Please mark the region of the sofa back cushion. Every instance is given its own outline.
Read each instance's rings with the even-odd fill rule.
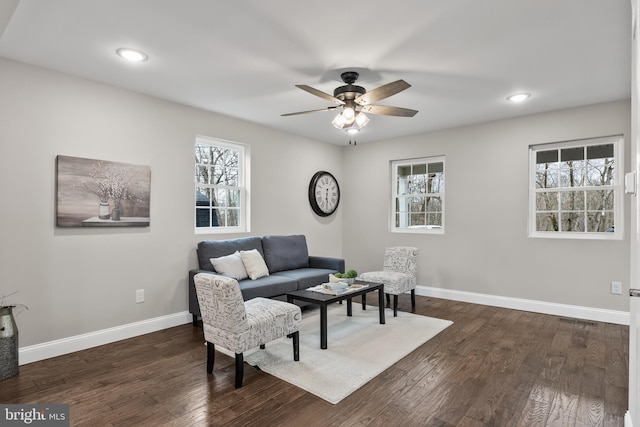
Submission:
[[[223,240],[209,240],[199,242],[197,251],[200,269],[211,271],[216,271],[209,260],[212,258],[217,258],[233,254],[237,251],[244,251],[256,249],[263,255],[262,240],[260,237],[247,237],[245,238]]]
[[[309,257],[305,235],[292,235],[290,236],[264,236],[262,239],[262,246],[264,258],[270,273],[301,268],[309,268]]]

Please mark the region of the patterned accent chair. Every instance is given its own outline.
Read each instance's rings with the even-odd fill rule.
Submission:
[[[415,292],[417,271],[418,249],[414,247],[387,247],[385,253],[383,270],[363,273],[357,277],[361,280],[375,282],[384,284],[384,290],[387,300],[387,304],[391,304],[389,295],[393,295],[393,305],[394,317],[397,317],[398,295],[411,290],[411,299],[412,309],[415,310]]]
[[[293,361],[299,361],[299,330],[302,318],[300,307],[285,302],[259,297],[244,301],[237,280],[223,276],[200,273],[194,276],[194,282],[202,316],[204,335],[207,345],[207,372],[212,374],[214,361],[214,346],[218,345],[235,353],[235,388],[241,388],[243,383],[244,363],[243,352],[256,347],[264,348],[266,343],[285,336],[293,339]]]

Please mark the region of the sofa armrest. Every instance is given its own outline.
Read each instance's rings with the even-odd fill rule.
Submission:
[[[345,260],[341,258],[326,257],[316,256],[309,256],[309,268],[319,268],[335,270],[337,272],[344,272],[345,266]]]

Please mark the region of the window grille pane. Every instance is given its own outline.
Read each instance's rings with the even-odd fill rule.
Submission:
[[[579,187],[584,185],[584,176],[585,168],[584,161],[571,161],[567,162],[560,163],[560,187]]]
[[[561,212],[561,222],[560,231],[569,232],[585,232],[585,212]]]
[[[442,210],[442,199],[439,197],[428,197],[424,200],[426,200],[426,206],[425,211],[428,212],[441,212]]]
[[[427,213],[427,226],[436,226],[441,227],[442,225],[442,214],[440,213]]]
[[[437,163],[429,163],[428,168],[429,175],[430,174],[440,173],[444,172],[444,165],[441,161]]]
[[[614,162],[613,159],[590,159],[587,164],[587,185],[591,186],[610,185],[613,183]]]
[[[587,146],[587,159],[608,158],[612,160],[614,156],[614,144],[608,144],[604,145],[597,145]]]
[[[426,192],[426,179],[425,175],[412,175],[408,183],[409,193],[412,194],[422,194]]]
[[[397,167],[397,176],[400,177],[405,177],[411,175],[411,165],[403,165]]]
[[[416,164],[412,165],[412,175],[422,175],[426,174],[427,170],[427,165],[423,163],[421,164]]]
[[[600,211],[598,212],[587,212],[587,231],[592,232],[612,232],[614,228],[614,211]]]
[[[426,188],[427,193],[440,193],[444,192],[444,173],[436,173],[434,174],[430,174],[428,178],[427,185],[427,190]]]
[[[561,207],[562,211],[585,211],[585,202],[584,191],[566,191],[560,193]]]
[[[586,209],[589,210],[614,210],[614,190],[592,190],[586,192],[586,200],[587,204]]]
[[[196,227],[209,227],[211,226],[210,217],[211,213],[211,209],[203,209],[197,208],[196,211]]]
[[[553,163],[558,162],[558,150],[550,150],[546,151],[538,151],[536,154],[536,164]]]
[[[544,163],[536,165],[536,188],[554,188],[558,187],[559,163]]]
[[[558,222],[558,215],[555,213],[536,213],[536,231],[559,231]]]
[[[561,162],[567,162],[579,160],[584,160],[584,147],[577,147],[573,148],[567,148],[561,150]]]
[[[410,219],[410,226],[422,226],[426,225],[425,213],[411,213],[409,217]]]
[[[425,202],[423,198],[411,198],[410,201],[409,207],[409,211],[413,213],[418,212],[425,212]]]
[[[558,211],[558,202],[559,192],[537,192],[536,195],[536,211]]]

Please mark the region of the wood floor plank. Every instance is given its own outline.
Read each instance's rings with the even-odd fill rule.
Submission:
[[[245,364],[244,388],[234,389],[235,367],[233,358],[217,352],[213,374],[206,374],[206,351],[202,329],[188,324],[63,356],[21,366],[19,375],[0,382],[0,401],[4,403],[65,403],[70,405],[71,426],[88,426],[184,426],[233,425],[256,426],[472,426],[622,426],[628,398],[628,327],[426,297],[417,296],[415,313],[454,321],[451,326],[392,366],[338,404],[333,405],[307,392]],[[409,295],[400,297],[400,310],[411,310]]]

